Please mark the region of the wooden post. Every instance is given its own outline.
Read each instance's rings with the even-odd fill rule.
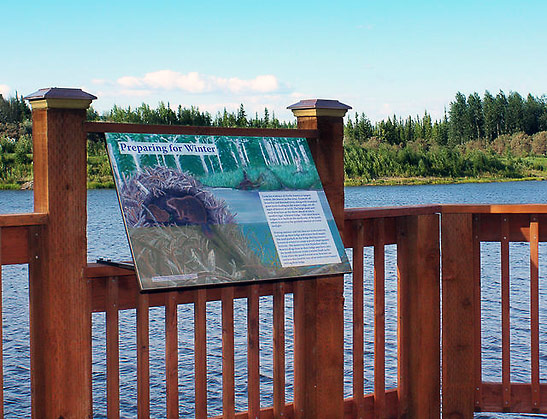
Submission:
[[[31,238],[32,250],[30,269],[30,321],[32,417],[37,418],[92,418],[91,365],[91,333],[90,288],[82,276],[86,263],[86,192],[86,134],[83,128],[87,108],[95,97],[78,89],[49,88],[40,90],[26,97],[30,102],[33,114],[34,180],[34,203],[35,211],[49,214],[46,226],[33,229]]]
[[[439,215],[408,216],[397,219],[398,299],[398,378],[399,418],[440,418],[440,260],[439,237]]]
[[[294,396],[295,418],[340,418],[344,416],[343,371],[343,333],[343,275],[333,277],[298,280],[294,292],[295,316],[295,381]],[[343,238],[344,212],[343,126],[343,117],[350,107],[334,100],[305,100],[289,107],[297,118],[298,128],[319,130],[319,137],[308,142],[328,200],[340,233]]]
[[[472,214],[456,214],[442,213],[442,267],[443,311],[442,322],[443,336],[442,351],[443,355],[442,374],[443,396],[443,418],[472,418],[474,409],[475,377],[475,359],[474,348],[476,348],[475,320],[476,288],[474,282],[474,265],[476,256],[474,249]]]

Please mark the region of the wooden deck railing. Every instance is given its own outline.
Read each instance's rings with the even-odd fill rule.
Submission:
[[[547,413],[547,383],[540,383],[539,354],[539,243],[547,241],[547,205],[509,205],[457,206],[444,206],[442,218],[443,269],[443,407],[449,412],[463,412],[473,408],[477,411]],[[484,255],[480,246],[486,242],[500,243],[500,288],[497,296],[501,304],[501,334],[502,348],[501,361],[502,381],[498,383],[483,382],[481,354],[481,296],[484,291],[481,287],[481,259]],[[529,243],[529,278],[530,296],[528,321],[530,330],[530,383],[512,383],[511,378],[511,313],[510,289],[511,283],[510,245],[513,241]],[[460,368],[467,364],[469,368]]]
[[[439,294],[439,206],[418,206],[405,208],[350,209],[345,212],[346,247],[352,247],[353,261],[352,294],[352,318],[347,320],[353,323],[353,407],[351,417],[431,417],[431,412],[440,412],[439,373],[440,351]],[[385,354],[386,348],[385,325],[385,245],[397,245],[397,379],[398,385],[397,389],[386,392],[385,383]],[[364,395],[363,341],[364,319],[363,280],[364,282],[364,247],[373,247],[374,363],[374,394]]]
[[[440,406],[440,311],[442,306],[442,375],[443,417],[458,413],[467,418],[474,411],[547,413],[547,384],[540,381],[540,348],[539,319],[539,243],[547,241],[547,205],[462,206],[445,205],[385,209],[346,209],[346,242],[353,252],[352,305],[352,322],[353,396],[345,401],[345,417],[422,417],[424,410]],[[287,316],[284,295],[296,293],[304,281],[285,281],[229,287],[141,294],[132,271],[90,263],[84,276],[90,280],[93,312],[106,312],[106,368],[107,410],[109,418],[120,417],[120,348],[128,343],[120,340],[118,312],[136,308],[137,348],[134,361],[137,366],[137,406],[139,417],[149,417],[150,411],[149,308],[161,306],[165,311],[165,413],[167,417],[179,417],[178,311],[179,305],[192,305],[194,313],[195,383],[194,389],[195,415],[199,418],[207,418],[207,333],[206,305],[212,301],[220,301],[222,309],[222,370],[214,372],[222,375],[222,410],[225,417],[295,417],[294,403],[286,403],[286,359],[285,324],[297,315]],[[510,242],[528,242],[530,247],[530,383],[511,383],[510,318],[509,288],[511,281]],[[500,298],[502,331],[501,383],[482,382],[481,343],[481,242],[500,242],[501,290],[489,299]],[[386,389],[384,374],[385,350],[384,245],[397,244],[398,299],[397,306],[398,338],[397,389]],[[47,222],[45,214],[0,215],[0,260],[2,265],[28,263],[33,245],[32,230]],[[373,246],[374,282],[374,393],[365,395],[364,382],[363,249]],[[272,331],[273,341],[273,383],[272,407],[261,407],[259,335],[260,297],[268,295],[273,299]],[[247,412],[235,412],[234,299],[245,299],[247,306]],[[439,300],[440,277],[442,280],[442,305]],[[442,278],[438,261],[442,252]],[[442,230],[439,247],[439,225]]]
[[[33,213],[31,214],[0,214],[0,418],[4,418],[4,369],[3,324],[2,320],[3,314],[3,292],[2,265],[25,264],[29,263],[31,256],[31,243],[33,239],[33,233],[36,227],[47,223],[47,215],[40,213]]]
[[[235,414],[234,349],[234,299],[245,299],[247,304],[247,368],[248,374],[247,389],[249,417],[257,417],[261,411],[260,405],[259,298],[266,295],[273,296],[273,314],[272,318],[273,338],[273,407],[263,410],[262,414],[272,414],[276,417],[293,415],[292,404],[285,406],[285,294],[292,293],[295,282],[266,283],[194,290],[182,290],[145,294],[140,294],[134,273],[128,270],[101,265],[90,264],[85,275],[91,279],[93,300],[91,309],[95,312],[106,312],[107,405],[108,417],[119,417],[119,331],[118,310],[136,309],[137,348],[136,359],[139,388],[138,399],[138,410],[143,417],[149,417],[150,395],[149,391],[148,334],[148,308],[160,306],[165,308],[165,355],[166,409],[167,417],[178,417],[179,388],[178,383],[178,337],[177,310],[179,305],[192,305],[194,313],[194,341],[192,346],[195,350],[194,369],[195,384],[193,397],[195,401],[194,411],[197,418],[207,418],[207,320],[206,306],[208,302],[221,301],[222,333],[222,370],[214,372],[222,376],[222,410],[229,416]]]

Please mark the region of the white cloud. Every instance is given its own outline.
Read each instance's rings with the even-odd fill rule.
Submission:
[[[131,89],[180,90],[185,92],[194,93],[226,92],[233,93],[271,93],[279,90],[280,84],[274,75],[260,75],[251,79],[241,79],[236,77],[228,78],[200,74],[197,72],[191,72],[184,74],[171,70],[161,70],[153,72],[147,73],[142,77],[131,76],[129,75],[118,78],[117,82],[121,87]]]
[[[0,84],[0,94],[4,95],[2,96],[7,96],[10,91],[11,90],[9,86],[4,84]]]
[[[138,78],[130,76],[125,76],[118,78],[117,82],[120,86],[132,88],[135,87],[139,87],[143,84],[142,83]]]
[[[243,102],[248,116],[253,118],[256,112],[262,116],[265,106],[281,120],[292,119],[292,114],[285,108],[303,98],[293,99],[293,89],[289,85],[280,82],[276,76],[271,74],[262,74],[251,78],[229,77],[224,77],[193,72],[183,73],[167,69],[145,73],[140,75],[128,74],[113,80],[95,79],[91,81],[99,91],[90,91],[99,98],[93,105],[100,112],[109,110],[114,104],[123,107],[129,106],[134,107],[144,102],[154,106],[161,101],[169,104],[175,110],[180,103],[183,107],[198,106],[200,110],[210,112],[213,116],[225,108],[230,112],[236,111]]]
[[[150,90],[144,89],[121,89],[120,91],[116,92],[116,95],[126,96],[133,97],[145,97],[150,96],[154,93]]]
[[[253,79],[247,80],[243,80],[235,77],[227,79],[225,78],[218,78],[214,77],[212,78],[213,84],[224,90],[227,90],[233,93],[251,92],[262,93],[269,93],[277,91],[279,88],[279,84],[276,77],[272,75],[259,75]]]

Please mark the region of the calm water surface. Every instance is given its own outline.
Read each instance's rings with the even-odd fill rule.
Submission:
[[[547,203],[547,182],[508,182],[503,183],[444,185],[355,187],[346,189],[346,207],[394,206],[439,203]],[[21,266],[3,267],[5,403],[6,417],[30,417],[30,382],[28,326],[28,270]],[[529,313],[529,246],[525,243],[512,243],[510,248],[511,262],[511,320],[512,380],[516,382],[530,382],[529,365],[530,342],[528,321],[524,320]],[[501,381],[501,328],[499,244],[482,244],[483,310],[483,380],[488,381]],[[130,255],[115,192],[111,190],[91,190],[88,195],[88,258],[91,262],[100,257],[127,259]],[[136,331],[134,310],[120,312],[121,417],[136,417],[136,370],[135,352]],[[193,307],[189,305],[179,306],[179,345],[181,417],[193,417]],[[152,307],[150,315],[151,417],[164,417],[165,403],[163,323],[164,310]],[[388,388],[396,386],[396,247],[391,245],[386,247],[386,382]],[[221,353],[220,302],[208,303],[208,369],[209,415],[220,414],[221,398]],[[106,417],[105,314],[93,314],[93,335],[94,417]],[[246,410],[246,302],[237,299],[234,306],[235,316],[236,408]],[[272,405],[271,321],[272,301],[270,297],[261,297],[261,405]],[[373,302],[371,298],[373,285],[372,249],[365,249],[365,384],[367,393],[373,391]],[[0,213],[32,212],[32,191],[0,191]],[[345,286],[346,318],[345,340],[346,396],[351,396],[351,278],[347,277]],[[547,381],[547,313],[541,306],[540,319],[540,354],[541,382]],[[286,297],[287,382],[292,383],[292,297]],[[547,300],[546,260],[547,246],[540,244],[540,304]],[[475,417],[523,417],[527,416],[479,414]],[[287,400],[292,400],[292,388],[287,385]]]

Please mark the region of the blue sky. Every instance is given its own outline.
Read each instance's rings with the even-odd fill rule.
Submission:
[[[0,51],[0,93],[9,96],[15,93],[27,94],[43,87],[79,87],[99,97],[93,106],[101,112],[115,104],[137,106],[144,101],[154,107],[161,99],[174,107],[195,105],[214,114],[225,107],[234,111],[242,102],[250,113],[261,112],[266,106],[282,119],[290,120],[292,116],[285,108],[301,99],[314,98],[337,99],[353,107],[353,111],[364,112],[374,121],[396,114],[400,116],[423,114],[426,110],[439,119],[457,91],[464,93],[510,91],[541,96],[547,93],[547,0],[429,1],[349,1],[336,3],[332,1],[236,1],[95,1],[89,2],[51,0],[47,2],[4,2],[0,8],[3,41]]]

